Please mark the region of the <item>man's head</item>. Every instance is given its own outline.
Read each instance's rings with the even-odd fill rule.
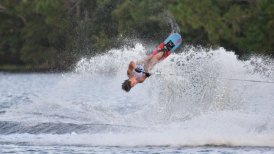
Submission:
[[[131,81],[128,79],[129,80],[125,80],[122,85],[122,89],[126,91],[127,92],[129,92],[132,87],[131,85]]]
[[[127,92],[129,92],[131,88],[135,86],[138,82],[136,78],[137,77],[132,77],[124,81],[124,83],[122,85],[122,89],[126,91]]]

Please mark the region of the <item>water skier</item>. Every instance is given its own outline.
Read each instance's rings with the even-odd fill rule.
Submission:
[[[127,92],[129,92],[132,87],[139,83],[143,83],[144,82],[146,78],[150,77],[152,75],[148,72],[151,71],[154,66],[154,65],[168,57],[181,43],[181,36],[177,33],[173,33],[162,43],[149,55],[143,60],[139,62],[132,61],[130,62],[128,67],[127,72],[128,79],[124,81],[121,88]]]

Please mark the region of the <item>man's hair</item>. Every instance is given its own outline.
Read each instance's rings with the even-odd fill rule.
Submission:
[[[127,92],[129,92],[131,88],[131,81],[127,80],[125,80],[122,84],[122,89],[126,91]]]

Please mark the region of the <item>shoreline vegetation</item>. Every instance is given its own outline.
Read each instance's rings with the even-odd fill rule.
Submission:
[[[20,65],[0,65],[0,72],[6,72],[10,73],[19,72],[32,72],[32,71],[31,67],[24,66]],[[36,72],[35,70],[34,72]]]
[[[69,70],[54,70],[50,68],[46,67],[40,67],[42,66],[38,67],[31,66],[29,65],[30,66],[16,65],[0,65],[0,74],[1,72],[10,73],[35,73],[33,72],[42,73],[54,73],[65,72]]]
[[[45,0],[41,1],[29,0],[0,0],[0,71],[9,72],[57,72],[68,71],[72,69],[74,64],[82,57],[89,57],[103,53],[112,48],[119,48],[125,44],[125,38],[131,38],[157,44],[163,40],[174,28],[179,29],[184,41],[182,46],[186,45],[201,46],[207,48],[212,48],[223,47],[227,50],[233,51],[242,59],[254,54],[263,55],[274,58],[274,1],[268,0],[224,0],[222,1],[214,0],[141,0]]]

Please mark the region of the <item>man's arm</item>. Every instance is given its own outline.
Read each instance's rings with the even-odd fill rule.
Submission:
[[[141,83],[143,83],[147,77],[145,75],[141,78],[140,78],[138,82]]]
[[[140,77],[139,83],[143,83],[145,80],[147,78],[151,76],[151,74],[147,72],[145,72],[142,77],[141,79]]]
[[[131,61],[128,67],[127,74],[128,77],[131,77],[132,73],[132,72],[136,66],[136,63],[133,61]]]

